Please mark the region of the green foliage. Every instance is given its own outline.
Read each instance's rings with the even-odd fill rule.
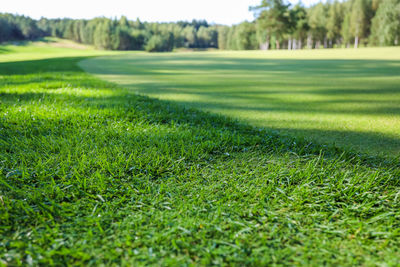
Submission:
[[[113,20],[106,18],[97,18],[89,20],[53,19],[51,20],[43,18],[37,21],[24,17],[16,16],[9,14],[0,14],[0,42],[15,40],[33,39],[45,36],[51,36],[69,39],[79,43],[94,45],[96,48],[110,50],[143,50],[145,49],[153,51],[170,51],[174,48],[184,47],[195,48],[218,48],[218,27],[208,25],[207,21],[199,21],[171,23],[142,23],[138,20],[134,21],[129,21],[126,17],[122,16],[119,20]],[[156,35],[162,35],[157,37],[151,38]],[[171,46],[171,40],[174,40]]]
[[[352,39],[351,28],[351,17],[350,13],[346,13],[346,14],[344,17],[343,23],[342,25],[341,34],[343,38],[343,43],[348,47]]]
[[[253,8],[254,11],[259,12],[258,20],[260,21],[259,25],[267,30],[268,35],[272,35],[276,39],[277,47],[279,50],[279,45],[283,38],[284,34],[286,34],[290,27],[290,14],[288,11],[289,4],[285,4],[283,0],[263,0],[261,5]]]
[[[0,42],[8,41],[13,40],[32,40],[43,36],[44,34],[38,27],[34,20],[28,17],[8,14],[4,14],[0,13]]]
[[[9,40],[13,38],[12,27],[8,22],[8,21],[3,18],[0,17],[0,42],[3,42]]]
[[[255,24],[253,23],[245,22],[238,25],[236,31],[237,31],[236,36],[236,40],[237,44],[236,46],[238,50],[253,50],[258,48],[258,46],[256,37]]]
[[[379,6],[376,15],[372,21],[372,29],[371,42],[376,45],[398,45],[400,36],[400,0],[387,0],[382,2]]]
[[[166,34],[157,35],[153,35],[149,40],[145,47],[146,51],[151,52],[163,52],[172,51],[173,49],[173,45],[174,41],[172,33],[164,33]]]
[[[382,41],[387,36],[393,40],[389,44],[398,45],[396,27],[398,20],[397,15],[388,15],[385,23],[378,23],[378,21],[383,21],[384,18],[376,18],[375,14],[379,6],[386,1],[376,0],[349,0],[341,2],[337,1],[329,1],[325,3],[321,2],[306,9],[298,5],[292,7],[283,0],[263,0],[260,6],[253,8],[256,12],[257,17],[257,34],[259,43],[261,47],[268,48],[273,38],[276,43],[275,47],[280,48],[284,42],[288,43],[288,47],[290,50],[292,41],[296,41],[300,43],[300,47],[307,39],[308,46],[317,48],[322,47],[322,42],[324,48],[333,47],[334,43],[338,46],[343,45],[349,46],[350,42],[354,41],[355,48],[360,43],[367,45],[369,35],[371,44],[387,45],[389,43]],[[380,34],[377,29],[381,26],[386,24],[393,25],[387,27],[385,34]],[[375,18],[375,29],[371,35],[371,22]],[[384,5],[390,5],[389,1]]]
[[[307,11],[304,7],[300,5],[296,5],[295,7],[290,10],[290,19],[291,23],[290,34],[291,34],[298,40],[304,40],[306,37],[307,33],[310,29],[307,18]]]
[[[256,31],[256,27],[255,23],[244,22],[240,24],[232,27],[228,29],[223,29],[225,38],[219,38],[219,42],[225,45],[225,49],[232,50],[253,50],[258,48],[258,45]]]
[[[353,0],[320,2],[307,8],[300,3],[293,6],[286,0],[262,0],[260,5],[249,8],[255,12],[256,20],[251,22],[245,22],[230,26],[216,25],[211,25],[202,20],[189,22],[181,21],[174,23],[143,23],[139,20],[131,21],[123,15],[120,19],[97,18],[89,20],[55,19],[41,19],[36,21],[26,17],[7,14],[0,14],[0,42],[15,40],[31,40],[45,36],[50,36],[69,39],[80,43],[89,44],[101,49],[114,50],[131,50],[170,51],[175,48],[214,48],[236,50],[245,50],[277,48],[302,49],[306,43],[308,48],[330,48],[344,46],[348,47],[354,40],[354,48],[360,45],[398,45],[398,2],[394,0],[385,1],[381,0]],[[172,49],[170,43],[173,38]],[[379,16],[375,15],[379,10]]]
[[[193,48],[196,46],[197,40],[197,34],[194,26],[186,26],[182,31],[182,36],[183,34],[185,46],[189,48]]]
[[[338,44],[340,43],[342,24],[344,19],[343,14],[343,7],[341,3],[337,0],[334,1],[334,2],[330,4],[326,28],[327,28],[327,37],[332,43],[336,43]]]
[[[326,27],[327,23],[327,9],[325,5],[321,3],[319,3],[311,8],[308,14],[309,18],[310,33],[311,33],[316,43],[317,49],[326,37],[327,31]]]
[[[214,27],[207,27],[201,26],[197,32],[198,44],[201,48],[207,48],[209,47],[218,48],[218,33],[216,28]]]
[[[355,47],[359,46],[358,45],[359,39],[362,38],[366,37],[366,33],[368,29],[369,25],[368,15],[368,6],[367,1],[369,0],[354,0],[354,2],[352,6],[350,17],[350,31],[352,35],[355,39]]]
[[[228,49],[228,36],[230,27],[226,26],[221,26],[217,28],[218,34],[218,48],[222,50],[224,50]]]
[[[111,21],[106,19],[100,23],[96,25],[96,28],[94,32],[94,43],[95,47],[102,49],[106,49],[110,50],[119,45],[118,43],[114,43],[113,37],[113,29],[111,25]]]

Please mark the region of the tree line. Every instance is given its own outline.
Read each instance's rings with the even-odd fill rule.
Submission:
[[[350,0],[344,1],[332,0],[307,7],[300,4],[290,5],[284,0],[262,0],[261,4],[250,8],[255,14],[256,19],[251,22],[245,22],[232,26],[212,25],[203,20],[194,20],[190,22],[160,23],[152,23],[128,20],[124,15],[120,19],[96,18],[90,20],[76,19],[46,19],[34,20],[28,17],[9,14],[0,14],[0,42],[16,40],[32,40],[42,37],[51,36],[73,40],[80,43],[92,45],[100,49],[121,50],[171,51],[176,48],[215,48],[231,50],[324,48],[340,47],[379,46],[398,45],[400,34],[400,0]]]
[[[255,24],[257,41],[261,49],[267,49],[271,47],[278,49],[282,47],[290,49],[300,49],[304,47],[311,48],[317,48],[348,47],[352,46],[356,48],[360,46],[383,46],[398,45],[400,34],[400,0],[360,0],[334,1],[330,0],[325,3],[319,3],[308,8],[306,8],[299,4],[292,6],[281,0],[263,0],[260,5],[251,8],[258,15]]]

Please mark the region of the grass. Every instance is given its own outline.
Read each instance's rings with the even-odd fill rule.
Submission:
[[[219,115],[214,115],[172,103],[137,95],[133,91],[98,79],[82,71],[76,64],[84,58],[81,50],[75,55],[68,49],[29,46],[25,48],[8,47],[19,51],[0,56],[0,265],[83,265],[87,266],[116,265],[331,265],[395,266],[400,264],[400,222],[399,165],[393,161],[361,157],[333,146],[321,146],[303,139],[282,136],[267,129],[259,129]],[[24,48],[38,53],[24,61],[21,52]],[[90,55],[100,52],[86,51]]]
[[[15,44],[11,43],[0,45],[0,62],[13,62],[20,61],[24,62],[30,60],[39,60],[45,58],[74,57],[83,57],[87,58],[95,56],[108,55],[117,55],[119,52],[102,51],[93,49],[92,47],[74,43],[72,41],[55,38],[46,37],[38,41],[33,42],[27,41],[15,42]]]
[[[395,157],[400,155],[400,48],[370,48],[366,49],[336,49],[315,51],[276,51],[189,53],[158,54],[130,53],[91,59],[80,63],[84,69],[106,80],[114,82],[139,93],[239,119],[256,126],[276,130],[283,134],[310,138],[314,142],[333,144],[365,154]]]

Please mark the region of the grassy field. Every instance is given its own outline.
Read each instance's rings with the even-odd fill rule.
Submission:
[[[331,265],[396,266],[400,264],[400,172],[398,163],[363,157],[338,148],[311,143],[299,137],[282,136],[275,131],[257,128],[226,118],[168,102],[137,95],[136,91],[103,81],[82,71],[77,64],[82,60],[105,52],[48,46],[29,45],[25,47],[1,47],[0,70],[0,265],[76,265],[89,266],[110,265],[238,265]],[[146,65],[141,65],[142,73],[136,78],[155,77],[155,89],[160,89],[161,71],[167,63],[165,59],[175,60],[171,54],[153,56],[137,55],[140,61],[155,67],[155,57],[159,57],[160,71],[146,69]],[[213,61],[220,57],[205,54],[176,55],[180,58],[192,57],[195,64],[201,56]],[[207,84],[208,67],[212,61],[203,66],[198,62],[199,77]],[[240,82],[228,75],[223,91]],[[138,81],[145,92],[151,89],[148,80]],[[381,83],[388,86],[397,75],[393,74]],[[171,79],[177,79],[177,69],[172,68]],[[175,61],[174,65],[183,73],[182,66]],[[387,62],[387,71],[391,73],[393,67]],[[132,61],[137,72],[140,65]]]
[[[283,134],[305,137],[322,144],[333,143],[342,147],[371,155],[392,156],[400,156],[400,48],[370,48],[366,49],[344,49],[309,51],[277,51],[189,53],[158,54],[130,53],[108,57],[97,58],[82,62],[81,66],[86,70],[97,75],[101,78],[114,82],[139,93],[240,119],[253,125],[279,131]]]

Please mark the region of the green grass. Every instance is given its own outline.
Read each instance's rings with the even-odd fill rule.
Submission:
[[[121,265],[332,265],[396,266],[400,264],[400,220],[399,163],[372,158],[359,157],[336,147],[318,145],[299,138],[285,137],[269,130],[258,129],[221,116],[206,113],[172,103],[136,95],[134,91],[101,80],[83,72],[76,64],[83,59],[82,51],[73,52],[56,48],[29,47],[8,49],[21,51],[0,56],[0,265],[82,265],[86,266]],[[23,49],[31,49],[36,59],[23,61]],[[89,55],[101,52],[87,51]]]
[[[85,57],[105,55],[118,55],[118,52],[102,51],[93,49],[92,47],[78,44],[71,41],[47,37],[40,41],[32,42],[27,41],[19,42],[15,42],[19,45],[10,44],[0,45],[0,62],[13,62],[20,61],[24,62],[30,60],[37,60],[45,58],[74,57]]]
[[[117,83],[138,93],[233,117],[257,126],[277,130],[283,134],[304,137],[323,144],[335,144],[344,148],[364,153],[386,157],[400,156],[400,48],[369,48],[367,49],[342,49],[311,51],[274,51],[153,54],[130,53],[93,59],[84,62],[80,65],[86,70],[104,79]]]

